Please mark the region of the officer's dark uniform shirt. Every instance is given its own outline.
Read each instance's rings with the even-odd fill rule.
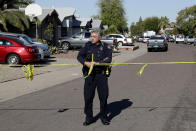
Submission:
[[[90,62],[92,61],[92,54],[94,54],[94,62],[105,63],[111,63],[112,61],[112,50],[111,46],[107,44],[100,41],[98,42],[100,43],[96,44],[89,42],[88,41],[85,45],[80,51],[77,58],[80,63],[84,65],[84,63],[85,61]],[[94,70],[99,69],[102,67],[98,66],[94,68]]]

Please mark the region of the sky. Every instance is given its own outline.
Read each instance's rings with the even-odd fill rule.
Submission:
[[[191,6],[196,5],[196,0],[123,0],[123,5],[125,9],[127,22],[129,26],[130,26],[132,22],[137,22],[140,16],[144,19],[148,17],[155,16],[161,17],[162,16],[167,16],[170,20],[170,22],[175,22],[177,15],[177,14],[180,10]],[[99,9],[97,5],[98,0],[35,0],[35,3],[39,4],[42,8],[48,8],[52,7],[56,8],[61,7],[71,7],[76,9],[76,14],[78,14],[83,18],[88,18],[93,16],[99,14]]]

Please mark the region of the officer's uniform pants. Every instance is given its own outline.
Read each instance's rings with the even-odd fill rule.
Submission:
[[[106,117],[107,113],[107,106],[108,90],[108,79],[105,75],[101,74],[94,74],[96,75],[92,75],[88,76],[85,80],[84,89],[84,96],[85,104],[84,113],[85,113],[87,118],[92,118],[93,116],[93,101],[95,94],[95,89],[97,88],[99,98],[100,102],[100,116],[102,117]]]

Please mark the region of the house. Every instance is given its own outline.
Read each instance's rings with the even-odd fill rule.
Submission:
[[[169,35],[170,33],[171,32],[172,32],[175,27],[175,23],[173,22],[172,22],[164,29],[162,28],[159,33],[162,34],[164,34]]]
[[[90,30],[88,29],[92,28],[92,18],[75,18],[73,22],[72,31],[73,34],[86,30]]]
[[[96,29],[103,30],[104,28],[104,27],[101,20],[97,19],[93,19],[92,22],[92,29]]]
[[[59,29],[59,34],[62,34],[58,36],[60,37],[59,38],[68,36],[68,37],[73,35],[74,34],[85,30],[89,30],[93,28],[98,28],[102,29],[103,28],[102,23],[100,20],[94,20],[91,18],[79,18],[81,17],[77,14],[76,13],[76,9],[72,8],[55,8],[56,12],[57,11],[59,15],[59,19],[61,20],[62,24],[60,31]]]
[[[61,22],[58,16],[58,12],[57,14],[56,10],[52,9],[42,9],[42,15],[38,16],[38,18],[40,22],[39,30],[38,31],[39,37],[40,39],[44,39],[46,40],[53,41],[51,42],[55,45],[58,41],[58,32],[59,34],[58,30],[60,25],[61,27]]]
[[[86,30],[90,30],[94,28],[98,28],[102,31],[103,27],[101,20],[94,19],[90,18],[80,18],[80,16],[76,14],[76,9],[72,8],[43,8],[42,11],[42,15],[38,16],[39,21],[40,23],[38,32],[39,36],[40,39],[53,40],[53,42],[54,44],[58,42],[59,38],[72,36],[73,34]],[[34,30],[32,31],[30,36],[33,36],[35,39],[35,23],[32,23],[31,26],[31,30]],[[53,28],[52,30],[53,34],[52,39],[48,32],[49,27],[50,23],[52,24]]]
[[[61,37],[70,36],[74,33],[72,32],[73,22],[75,18],[74,13],[75,15],[76,9],[72,8],[55,8],[55,9],[59,15],[59,18],[61,22],[62,23],[60,28],[59,29],[59,37],[58,35],[59,39]]]
[[[57,36],[59,36],[58,32],[59,28],[60,25],[61,27],[61,21],[60,21],[58,13],[57,14],[56,10],[49,8],[43,8],[42,11],[42,15],[41,15],[37,17],[38,19],[39,26],[38,27],[38,37],[39,39],[43,39],[51,41],[54,45],[58,42],[59,37]],[[33,38],[37,37],[36,36],[36,26],[35,22],[31,21],[33,20],[33,17],[30,17],[31,22],[29,31],[26,34]],[[19,8],[19,10],[24,11],[25,9],[23,8]],[[50,29],[49,27],[50,24]]]

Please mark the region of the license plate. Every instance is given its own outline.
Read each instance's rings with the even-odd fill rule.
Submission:
[[[159,46],[155,45],[156,46],[152,46],[156,48]]]

